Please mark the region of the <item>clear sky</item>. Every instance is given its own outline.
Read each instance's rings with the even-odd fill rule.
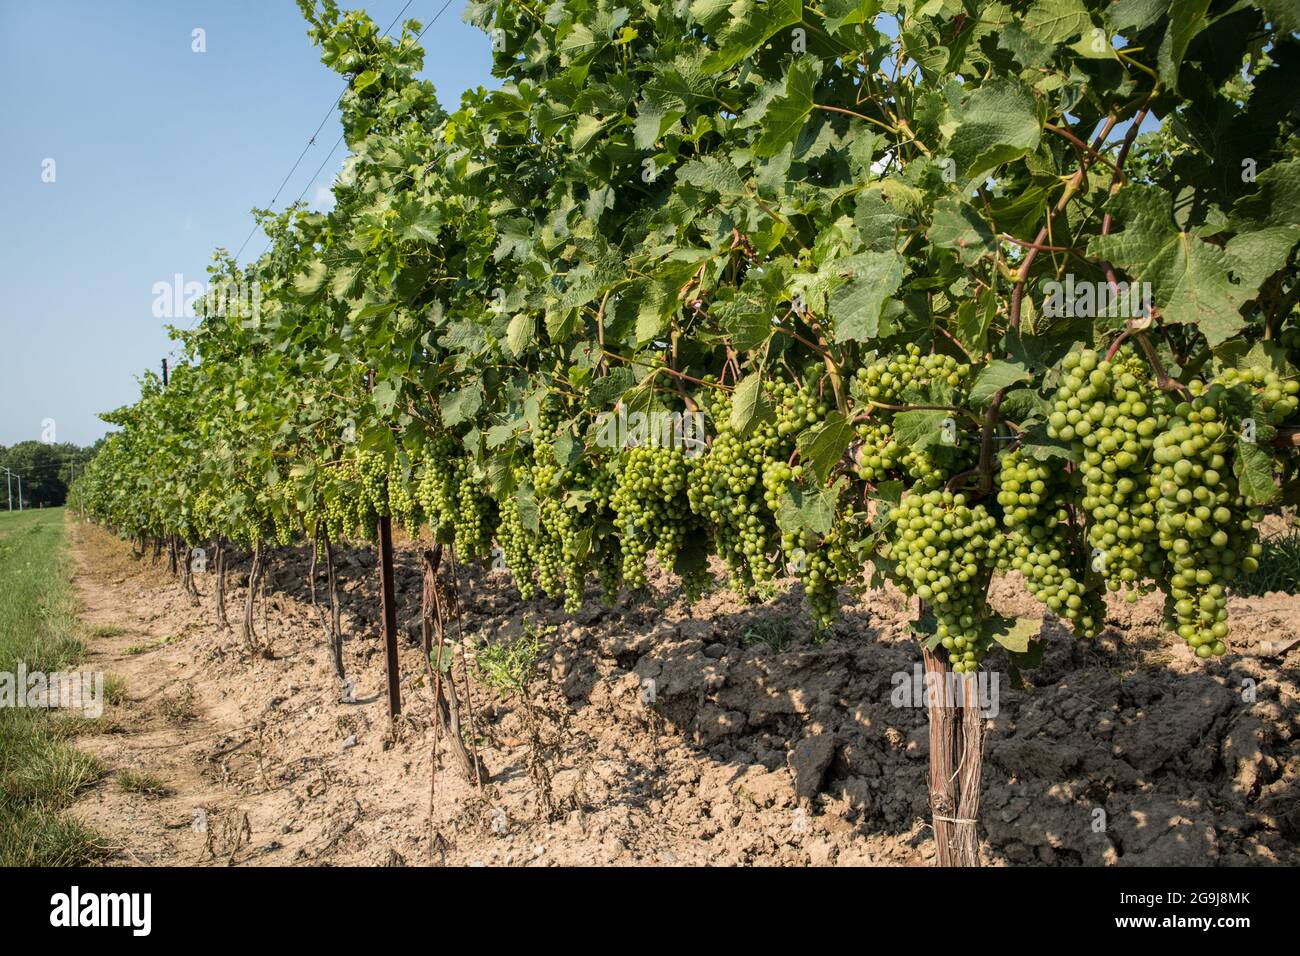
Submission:
[[[56,440],[88,444],[108,430],[96,414],[134,401],[140,371],[156,367],[171,348],[162,319],[154,317],[154,285],[179,275],[203,283],[213,248],[237,249],[253,227],[249,209],[267,205],[341,89],[344,81],[321,65],[295,2],[281,0],[0,0],[0,446],[46,437],[53,419]],[[467,88],[492,85],[488,37],[461,21],[464,0],[453,0],[424,36],[426,70],[444,106],[454,106]],[[314,178],[341,130],[334,114],[280,195],[277,210],[299,197],[322,204],[344,157],[342,145]],[[406,0],[360,2],[383,29],[398,15]],[[412,0],[404,16],[428,25],[447,0]],[[267,242],[260,232],[248,244],[240,261],[259,255]],[[194,29],[205,30],[206,53],[192,52]]]

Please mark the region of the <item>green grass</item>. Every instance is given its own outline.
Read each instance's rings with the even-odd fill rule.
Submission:
[[[770,653],[778,653],[789,647],[793,642],[793,636],[788,622],[770,618],[760,620],[748,627],[740,634],[739,641],[741,646],[747,648],[759,645],[766,646]]]
[[[118,625],[109,624],[105,625],[95,625],[88,630],[88,635],[93,638],[109,638],[119,636],[127,633],[127,629]]]
[[[106,702],[115,706],[119,706],[127,702],[128,698],[125,680],[121,676],[110,673],[104,675],[103,695]]]
[[[164,780],[156,774],[128,770],[124,770],[117,774],[117,780],[120,787],[124,792],[137,793],[148,796],[164,796],[170,791]]]
[[[101,859],[106,849],[95,834],[65,813],[80,791],[101,777],[104,771],[97,761],[66,743],[58,717],[40,709],[0,707],[0,866],[34,866],[84,865]],[[14,673],[22,660],[29,671],[50,672],[69,669],[82,653],[81,630],[70,585],[62,509],[42,509],[0,516],[0,671]]]
[[[1300,593],[1300,530],[1292,529],[1286,532],[1269,536],[1261,540],[1262,552],[1259,558],[1259,567],[1256,572],[1240,581],[1234,588],[1235,593],[1250,596],[1257,596],[1273,591],[1280,591],[1290,594]]]
[[[131,645],[123,652],[128,656],[136,656],[160,648],[167,646],[175,642],[179,639],[177,635],[171,635],[151,643]]]

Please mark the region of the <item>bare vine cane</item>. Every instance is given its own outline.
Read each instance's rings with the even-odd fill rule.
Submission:
[[[477,788],[482,792],[485,770],[477,750],[477,734],[475,726],[475,710],[470,679],[466,645],[461,616],[461,601],[459,585],[459,566],[454,542],[450,547],[453,593],[453,597],[457,623],[457,637],[461,655],[462,675],[467,711],[467,720]]]
[[[478,783],[480,779],[477,754],[473,758],[465,747],[461,729],[459,704],[453,680],[443,681],[443,663],[447,654],[445,620],[443,604],[437,579],[437,572],[442,560],[443,546],[439,544],[433,548],[422,551],[424,570],[424,585],[422,591],[422,633],[428,676],[433,695],[435,711],[435,733],[440,726],[446,728],[448,741],[454,756],[461,767],[467,781]]]

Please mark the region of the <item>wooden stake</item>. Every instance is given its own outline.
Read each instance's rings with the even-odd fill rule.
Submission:
[[[944,699],[949,671],[941,650],[938,654],[923,646],[923,654],[926,676],[926,699],[929,722],[930,761],[929,768],[929,782],[930,800],[937,855],[935,864],[946,867],[956,865],[954,821],[958,814],[958,794],[954,768],[956,764],[956,712]]]
[[[959,795],[957,821],[954,825],[955,865],[976,867],[980,865],[977,825],[982,779],[982,749],[984,725],[976,675],[967,673],[962,676],[961,737],[961,754],[958,772]]]
[[[380,581],[382,635],[385,655],[385,668],[387,683],[387,693],[390,718],[396,718],[401,712],[400,677],[398,655],[395,586],[393,564],[391,518],[386,516],[378,519],[378,566]]]

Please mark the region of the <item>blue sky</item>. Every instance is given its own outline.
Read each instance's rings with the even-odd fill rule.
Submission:
[[[0,0],[0,389],[0,445],[42,437],[44,419],[54,420],[57,440],[88,444],[108,430],[96,414],[130,403],[137,394],[136,376],[172,350],[162,320],[153,314],[155,282],[203,281],[213,248],[238,249],[252,226],[249,209],[267,204],[343,86],[341,79],[321,65],[293,0],[136,0],[132,2]],[[454,105],[467,88],[491,85],[489,39],[461,21],[464,0],[454,0],[424,36],[426,71],[444,105]],[[278,199],[280,209],[304,191],[306,200],[323,200],[343,160],[343,146],[312,179],[340,132],[336,114],[329,121]],[[362,5],[383,29],[398,15],[406,0],[376,0]],[[404,16],[428,25],[445,0],[413,0]],[[258,255],[266,244],[260,233],[246,247],[242,260]],[[192,52],[192,31],[205,30],[206,53]],[[43,182],[46,159],[54,160],[54,182]]]

